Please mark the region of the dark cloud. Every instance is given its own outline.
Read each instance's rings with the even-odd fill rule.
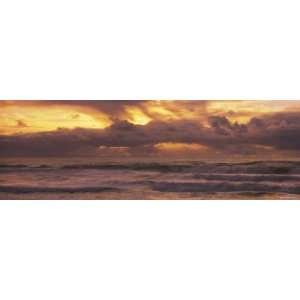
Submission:
[[[53,156],[76,155],[96,155],[102,151],[108,154],[111,147],[117,154],[123,149],[128,149],[128,153],[134,155],[138,153],[145,155],[155,153],[154,145],[160,143],[189,143],[205,145],[218,153],[248,155],[273,150],[283,150],[300,151],[300,113],[280,113],[252,119],[245,125],[230,122],[226,117],[214,116],[209,117],[209,126],[205,126],[196,120],[153,121],[144,126],[131,124],[127,121],[118,121],[104,129],[60,129],[55,131],[38,133],[9,135],[0,135],[0,156]]]
[[[268,115],[263,118],[254,118],[250,121],[248,125],[249,133],[248,138],[250,143],[256,143],[260,145],[270,146],[276,149],[287,150],[293,150],[297,151],[300,150],[300,113],[276,113],[278,114]]]

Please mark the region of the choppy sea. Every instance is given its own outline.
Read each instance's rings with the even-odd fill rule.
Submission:
[[[294,161],[262,161],[240,162],[236,163],[228,162],[221,163],[217,162],[185,161],[108,161],[93,161],[80,158],[73,159],[58,159],[40,160],[18,159],[0,160],[0,199],[300,199],[300,162]]]

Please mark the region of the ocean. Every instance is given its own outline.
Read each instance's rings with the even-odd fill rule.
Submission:
[[[175,160],[171,161],[163,160],[134,160],[126,158],[116,161],[105,159],[100,160],[81,158],[61,158],[37,159],[13,158],[0,161],[0,199],[58,199],[114,199],[118,200],[133,199],[173,200],[186,199],[300,199],[300,161],[259,161],[235,162],[210,162]]]

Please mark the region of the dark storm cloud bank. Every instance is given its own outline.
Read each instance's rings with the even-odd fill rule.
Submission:
[[[66,129],[59,129],[55,131],[29,134],[0,135],[0,156],[44,156],[95,155],[113,148],[127,148],[131,154],[148,154],[155,150],[153,146],[159,143],[194,143],[203,145],[220,152],[229,154],[236,153],[243,155],[258,153],[267,147],[271,149],[296,151],[300,150],[300,113],[280,113],[258,118],[253,118],[245,125],[230,122],[226,117],[213,116],[209,117],[209,126],[205,126],[196,120],[153,121],[145,125],[134,125],[126,121],[118,121],[108,128],[102,129],[87,129],[79,128],[70,130]]]

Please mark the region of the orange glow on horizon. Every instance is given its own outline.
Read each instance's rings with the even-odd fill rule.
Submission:
[[[191,143],[192,144],[184,143],[178,143],[169,142],[165,143],[160,143],[155,145],[156,149],[162,151],[176,151],[174,152],[183,151],[203,151],[208,149],[208,147],[199,144]]]

